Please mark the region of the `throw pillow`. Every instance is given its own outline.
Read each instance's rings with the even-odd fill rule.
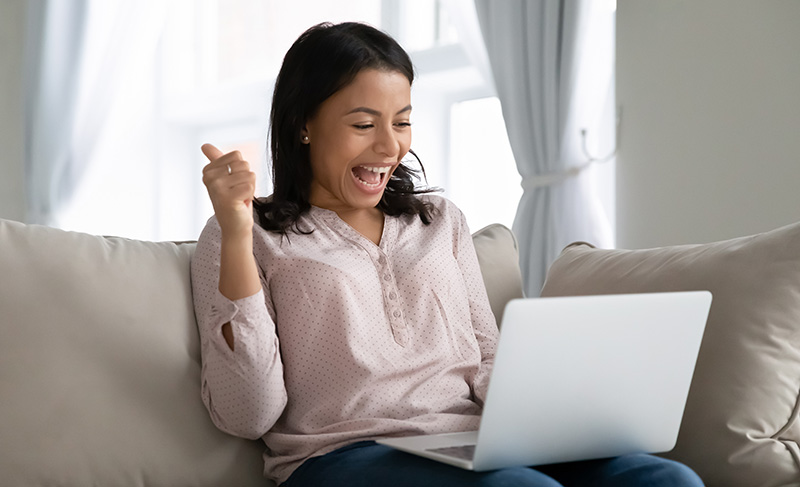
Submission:
[[[708,290],[713,294],[713,301],[677,444],[666,456],[683,462],[695,469],[709,487],[800,486],[800,423],[797,419],[800,405],[800,227],[799,223],[766,233],[714,243],[639,250],[602,250],[580,243],[567,247],[549,271],[542,295],[549,296]]]
[[[502,320],[503,313],[506,303],[512,299],[523,297],[521,272],[519,266],[519,258],[517,241],[512,231],[503,225],[499,224],[492,224],[473,233],[473,241],[492,310],[499,326]]]
[[[108,238],[0,220],[0,396],[2,403],[0,422],[0,484],[19,486],[87,486],[91,485],[160,486],[263,486],[263,443],[235,438],[216,429],[200,399],[200,352],[189,279],[189,261],[195,245]]]

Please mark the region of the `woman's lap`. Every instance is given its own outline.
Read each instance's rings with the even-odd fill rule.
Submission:
[[[679,486],[694,487],[703,485],[699,478],[689,469],[681,464],[649,455],[629,455],[611,459],[555,465],[536,468],[517,467],[485,472],[472,472],[402,452],[371,442],[360,442],[319,457],[309,459],[281,486],[290,487],[325,486],[371,487],[377,485],[384,487],[514,486],[543,487],[613,486],[618,487],[674,487]]]

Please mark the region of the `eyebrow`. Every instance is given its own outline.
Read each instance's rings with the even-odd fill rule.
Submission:
[[[381,113],[378,111],[370,108],[364,107],[357,107],[348,112],[347,115],[360,112],[369,114],[375,116],[381,116]],[[395,115],[398,115],[404,112],[410,111],[412,108],[411,104],[407,106],[398,111]]]

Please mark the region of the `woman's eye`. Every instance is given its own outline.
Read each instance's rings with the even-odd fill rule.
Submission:
[[[365,130],[370,128],[374,126],[371,124],[357,124],[353,126],[360,130]]]
[[[401,127],[410,127],[411,125],[411,123],[409,122],[400,122],[395,124],[395,125]]]

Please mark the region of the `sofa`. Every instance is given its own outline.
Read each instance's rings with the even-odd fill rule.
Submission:
[[[151,242],[83,234],[0,219],[0,486],[126,486],[199,486],[272,486],[263,476],[263,442],[232,437],[216,429],[200,399],[200,350],[190,285],[190,260],[196,244],[192,242]],[[492,225],[475,233],[473,237],[496,317],[500,318],[506,300],[523,296],[514,235],[503,225]]]
[[[273,486],[263,476],[263,443],[228,436],[214,427],[200,399],[200,352],[191,296],[189,268],[194,242],[153,242],[89,235],[0,219],[0,486]],[[544,296],[709,289],[715,296],[676,449],[666,455],[690,464],[711,487],[800,486],[800,426],[797,422],[800,385],[800,224],[762,234],[718,243],[644,250],[603,250],[581,243],[568,247],[552,266],[542,292]],[[510,229],[493,224],[472,234],[492,306],[499,323],[506,301],[522,296],[516,241]]]

